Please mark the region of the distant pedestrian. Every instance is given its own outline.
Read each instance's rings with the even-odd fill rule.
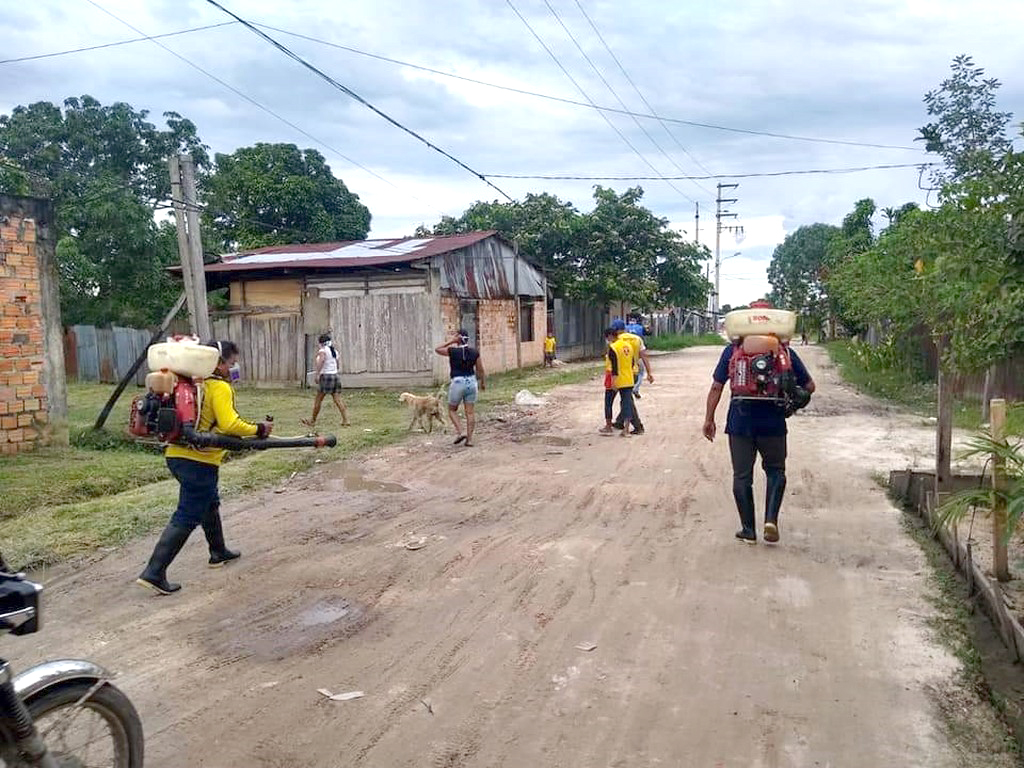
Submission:
[[[316,394],[311,418],[301,420],[306,427],[314,428],[319,414],[322,403],[326,395],[331,396],[342,417],[342,426],[350,426],[347,414],[347,409],[340,397],[341,384],[339,371],[338,354],[332,342],[330,334],[324,333],[318,339],[320,346],[315,359],[315,378],[319,389]]]
[[[627,419],[621,410],[613,425],[615,429],[622,429],[627,422],[632,424],[634,435],[643,435],[645,431],[636,402],[640,397],[638,389],[644,378],[644,371],[650,384],[655,382],[646,346],[642,337],[627,330],[626,324],[621,320],[614,320],[611,329],[618,333],[617,338],[630,344],[632,352],[634,382],[631,399],[631,416]],[[622,405],[622,400],[620,396],[620,410]]]
[[[545,367],[553,367],[554,360],[556,359],[556,339],[553,332],[549,332],[545,338],[544,349],[544,363]]]
[[[437,354],[449,358],[450,372],[449,399],[449,418],[455,429],[457,436],[453,443],[472,447],[475,424],[475,405],[478,393],[486,388],[484,368],[477,349],[469,345],[469,336],[465,330],[459,330],[454,338],[434,350]],[[466,430],[464,435],[458,412],[460,404],[464,407],[466,418]]]
[[[633,387],[635,382],[634,369],[634,347],[631,342],[621,337],[621,331],[613,325],[604,332],[607,345],[605,360],[605,393],[604,406],[605,426],[598,431],[602,435],[612,435],[619,429],[622,437],[629,437],[629,425],[633,418]],[[620,426],[613,425],[612,417],[616,395],[620,401]]]

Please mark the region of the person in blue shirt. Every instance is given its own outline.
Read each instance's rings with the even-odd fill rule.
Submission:
[[[765,542],[779,541],[778,517],[786,485],[785,465],[787,454],[787,428],[785,411],[782,405],[773,400],[731,399],[724,431],[728,437],[733,474],[733,492],[742,528],[734,535],[742,542],[755,544],[757,540],[753,484],[753,474],[756,457],[760,454],[767,481],[764,535]],[[713,374],[713,382],[707,397],[706,412],[703,433],[707,440],[713,441],[716,435],[715,413],[725,385],[729,380],[729,363],[736,345],[730,344],[723,351]],[[796,384],[810,393],[814,393],[815,385],[805,366],[793,349],[789,353]]]

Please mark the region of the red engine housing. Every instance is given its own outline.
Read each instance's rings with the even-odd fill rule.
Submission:
[[[181,442],[185,425],[195,427],[198,421],[196,384],[190,379],[179,377],[171,394],[163,394],[151,391],[133,399],[129,420],[129,434],[138,437],[155,438],[162,442],[168,443]]]
[[[785,377],[791,373],[792,367],[788,346],[780,341],[774,349],[750,351],[742,343],[734,345],[729,364],[729,378],[732,397],[746,399],[762,399],[777,400],[783,396],[783,384]]]

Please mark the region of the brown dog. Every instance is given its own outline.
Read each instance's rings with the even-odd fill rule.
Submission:
[[[399,402],[406,404],[412,410],[413,416],[408,428],[410,432],[417,421],[426,433],[432,433],[433,423],[435,419],[441,424],[442,430],[446,431],[446,425],[442,415],[440,395],[433,395],[419,396],[404,391],[399,397]],[[425,416],[426,424],[422,423]]]

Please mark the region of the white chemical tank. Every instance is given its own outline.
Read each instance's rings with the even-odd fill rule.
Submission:
[[[735,310],[726,314],[724,321],[726,333],[730,340],[734,341],[753,335],[764,336],[768,335],[776,337],[782,341],[787,342],[795,335],[797,315],[792,311],[769,308],[753,308],[751,309]]]
[[[200,344],[193,340],[183,340],[152,344],[149,348],[147,354],[148,367],[152,371],[168,370],[178,375],[193,378],[210,376],[218,364],[220,356],[217,348]]]

